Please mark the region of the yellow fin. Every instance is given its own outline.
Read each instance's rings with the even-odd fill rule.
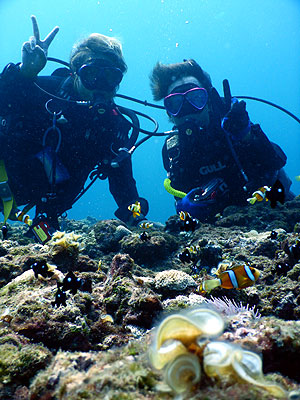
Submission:
[[[252,198],[248,198],[247,201],[248,202],[253,205],[254,204],[256,204],[254,203],[258,200],[257,199],[256,197],[250,197]]]
[[[199,291],[205,292],[209,292],[215,288],[221,285],[221,279],[217,278],[218,279],[204,280],[202,283],[199,287]]]

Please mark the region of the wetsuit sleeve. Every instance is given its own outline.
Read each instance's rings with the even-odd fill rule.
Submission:
[[[42,84],[43,89],[55,92],[60,85],[62,81],[68,77],[64,71],[65,75],[52,73],[52,76],[39,76],[32,78],[25,77],[20,71],[20,63],[16,64],[10,63],[5,67],[0,75],[0,107],[1,113],[7,107],[9,112],[13,111],[16,112],[13,107],[17,107],[19,103],[22,107],[22,102],[32,98],[38,90],[34,85],[34,83]],[[38,91],[38,96],[42,96],[42,93]]]
[[[138,192],[136,186],[136,182],[133,177],[132,169],[132,165],[130,157],[128,157],[124,160],[123,160],[119,167],[115,168],[111,168],[110,172],[108,176],[109,183],[109,187],[110,191],[114,198],[119,208],[116,210],[115,215],[124,222],[128,222],[132,214],[128,209],[129,205],[134,203],[139,200],[141,204],[141,211],[144,217],[148,212],[148,204],[147,200],[139,197]]]
[[[249,140],[241,144],[243,156],[246,161],[249,157],[255,162],[256,168],[260,171],[280,170],[286,163],[287,158],[285,154],[281,148],[276,144],[271,142],[267,137],[258,124],[256,124],[251,126],[251,131]]]
[[[12,115],[24,115],[24,112],[31,112],[32,110],[26,107],[32,106],[33,98],[37,104],[39,99],[46,96],[35,86],[35,83],[42,84],[43,88],[53,93],[61,82],[63,78],[61,77],[54,77],[47,76],[31,78],[25,77],[20,71],[19,64],[9,63],[4,69],[0,75],[0,116]]]
[[[5,66],[5,67],[0,75],[0,159],[4,158],[7,152],[8,144],[8,134],[12,120],[14,115],[23,115],[22,111],[22,105],[27,104],[27,92],[32,93],[32,81],[23,77],[20,72],[19,65],[11,63]]]
[[[250,136],[247,141],[240,144],[239,159],[243,161],[243,166],[249,179],[247,195],[249,195],[260,187],[265,185],[269,186],[273,185],[277,178],[279,171],[283,168],[286,163],[287,157],[281,148],[276,144],[271,142],[267,137],[258,124],[251,125],[251,131]]]
[[[20,72],[19,64],[9,63],[4,69],[0,75],[0,115],[4,115],[10,113],[13,109],[14,113],[18,103],[26,98],[28,92],[28,88],[32,86],[32,80],[24,77]]]

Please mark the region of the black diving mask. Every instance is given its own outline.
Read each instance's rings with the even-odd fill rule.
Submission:
[[[115,89],[120,83],[122,81],[123,75],[122,71],[116,67],[103,65],[103,60],[95,60],[83,65],[77,70],[77,74],[80,78],[82,83],[86,89],[91,90],[99,90],[110,91]]]

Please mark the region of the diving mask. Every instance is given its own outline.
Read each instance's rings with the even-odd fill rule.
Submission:
[[[164,98],[164,105],[168,113],[174,116],[178,116],[181,111],[185,101],[186,101],[198,110],[202,110],[205,106],[207,104],[208,96],[207,90],[205,88],[195,87],[190,89],[183,93],[172,93]]]
[[[91,90],[101,90],[110,91],[115,89],[120,83],[123,77],[123,73],[119,68],[111,66],[107,66],[103,65],[103,60],[94,60],[90,62],[83,65],[78,69],[77,74],[80,78],[82,83],[86,89]]]

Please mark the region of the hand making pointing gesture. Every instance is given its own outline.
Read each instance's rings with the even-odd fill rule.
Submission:
[[[31,16],[32,23],[33,27],[33,36],[30,37],[29,40],[24,43],[22,47],[22,62],[20,66],[20,69],[23,74],[29,77],[35,77],[44,67],[46,65],[48,48],[59,30],[59,27],[57,26],[48,34],[44,40],[40,40],[40,34],[38,25],[37,20],[35,16]]]

